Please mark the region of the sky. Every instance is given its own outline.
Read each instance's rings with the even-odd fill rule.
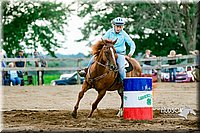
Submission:
[[[84,25],[84,21],[85,21],[89,18],[85,18],[83,19],[77,16],[76,14],[77,12],[75,11],[74,13],[75,15],[72,15],[68,22],[68,25],[64,30],[66,34],[66,41],[64,45],[63,43],[63,47],[58,49],[55,53],[66,54],[75,54],[82,53],[86,55],[90,54],[91,50],[91,48],[87,46],[86,46],[89,42],[96,43],[94,42],[101,38],[101,36],[94,36],[90,35],[89,41],[76,42],[76,40],[81,39],[83,36],[81,32],[78,28],[83,27]],[[66,4],[70,4],[72,1],[76,1],[76,4],[72,7],[75,9],[79,8],[78,7],[78,1],[80,0],[49,0],[52,1],[56,1],[61,2]],[[100,0],[98,1],[104,2],[108,2],[108,0]],[[90,39],[91,38],[93,39]]]
[[[94,42],[102,37],[100,36],[94,36],[90,35],[90,38],[93,38],[88,41],[76,42],[76,40],[81,39],[83,36],[81,32],[78,28],[83,27],[84,25],[84,21],[88,18],[82,19],[75,14],[77,13],[75,10],[74,15],[73,15],[69,18],[68,25],[69,26],[65,26],[64,31],[66,36],[65,37],[65,44],[64,42],[63,47],[58,49],[55,53],[65,54],[73,54],[84,53],[82,54],[86,55],[90,54],[91,50],[91,48],[87,46],[86,45],[91,41],[92,43],[96,43]],[[75,9],[79,8],[78,7],[78,1],[80,0],[49,0],[47,1],[52,1],[61,2],[65,4],[69,4],[74,1],[76,1],[76,4],[72,7]],[[103,2],[107,2],[110,0],[99,0],[99,1]],[[60,39],[64,39],[61,37],[60,35]],[[47,54],[46,52],[45,54]]]
[[[65,26],[64,32],[65,30],[66,37],[65,37],[66,39],[65,44],[64,42],[63,47],[58,49],[55,53],[68,54],[75,54],[82,53],[86,55],[89,54],[90,48],[91,47],[84,46],[88,43],[87,41],[77,42],[76,41],[76,40],[81,39],[82,35],[83,36],[81,32],[78,28],[83,26],[84,24],[79,17],[74,15],[74,16],[71,17],[69,23],[68,21],[68,26]]]
[[[86,55],[88,55],[91,49],[90,47],[86,46],[85,45],[89,43],[88,41],[76,42],[76,40],[81,39],[82,35],[81,31],[77,28],[85,26],[84,25],[84,23],[82,19],[76,15],[76,11],[74,16],[73,14],[69,19],[68,24],[69,25],[64,27],[65,39],[66,39],[64,45],[63,43],[63,47],[58,49],[55,53],[66,54],[75,54],[82,53]],[[66,3],[64,4],[68,4],[72,2],[73,1],[78,1],[76,0],[57,0],[55,1]],[[74,5],[73,9],[74,8],[76,9],[78,5]],[[53,1],[55,0],[51,0]]]

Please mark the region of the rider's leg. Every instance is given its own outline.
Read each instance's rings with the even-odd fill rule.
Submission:
[[[125,56],[120,54],[118,54],[117,63],[119,68],[119,72],[121,79],[120,83],[119,81],[120,84],[123,83],[123,79],[126,77],[125,64]],[[118,92],[121,98],[121,106],[117,114],[118,118],[119,117],[123,116],[123,89],[122,87],[119,91],[118,89]]]
[[[94,57],[96,56],[93,55],[90,60],[87,66],[87,67],[82,70],[81,70],[78,72],[81,77],[85,77],[87,73],[88,69],[94,61]]]
[[[119,68],[119,72],[122,82],[123,80],[126,76],[125,67],[125,56],[120,54],[118,54],[117,63]]]
[[[94,61],[94,57],[96,56],[93,55],[90,60],[87,67],[88,69]]]

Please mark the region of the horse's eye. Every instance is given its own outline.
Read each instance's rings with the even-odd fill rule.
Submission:
[[[110,54],[107,52],[105,52],[105,55],[108,56]]]

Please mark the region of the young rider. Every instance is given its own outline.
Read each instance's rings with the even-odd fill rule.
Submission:
[[[119,73],[122,80],[126,77],[125,66],[125,60],[126,48],[125,41],[130,47],[130,51],[128,55],[128,57],[131,57],[135,51],[135,47],[136,47],[134,42],[124,30],[123,30],[125,23],[124,19],[120,17],[117,17],[111,21],[113,28],[109,29],[102,38],[105,39],[113,40],[113,41],[117,39],[117,41],[114,45],[114,47],[118,56],[117,61],[117,62],[119,69]],[[81,71],[79,72],[80,76],[86,76],[87,70],[94,61],[94,55],[91,59],[87,67],[84,71]]]

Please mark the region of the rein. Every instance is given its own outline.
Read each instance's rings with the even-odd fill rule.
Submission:
[[[107,72],[101,75],[94,78],[91,78],[89,77],[90,82],[95,82],[93,81],[99,80],[105,77],[106,75],[107,77],[107,75],[110,71]],[[95,61],[97,64],[102,66],[106,68],[108,65],[105,65],[97,61]],[[90,73],[89,71],[89,75],[90,77]]]
[[[107,76],[110,71],[113,71],[109,69],[107,70],[109,71],[101,75],[94,78],[91,78],[89,77],[90,82],[93,82],[101,79]],[[105,65],[97,61],[95,61],[97,64],[102,66],[106,68],[108,65]],[[120,69],[118,69],[113,72],[116,72]],[[89,75],[90,77],[90,73],[89,71]]]
[[[102,66],[106,68],[108,65],[105,65],[97,61],[95,61],[97,64]]]

